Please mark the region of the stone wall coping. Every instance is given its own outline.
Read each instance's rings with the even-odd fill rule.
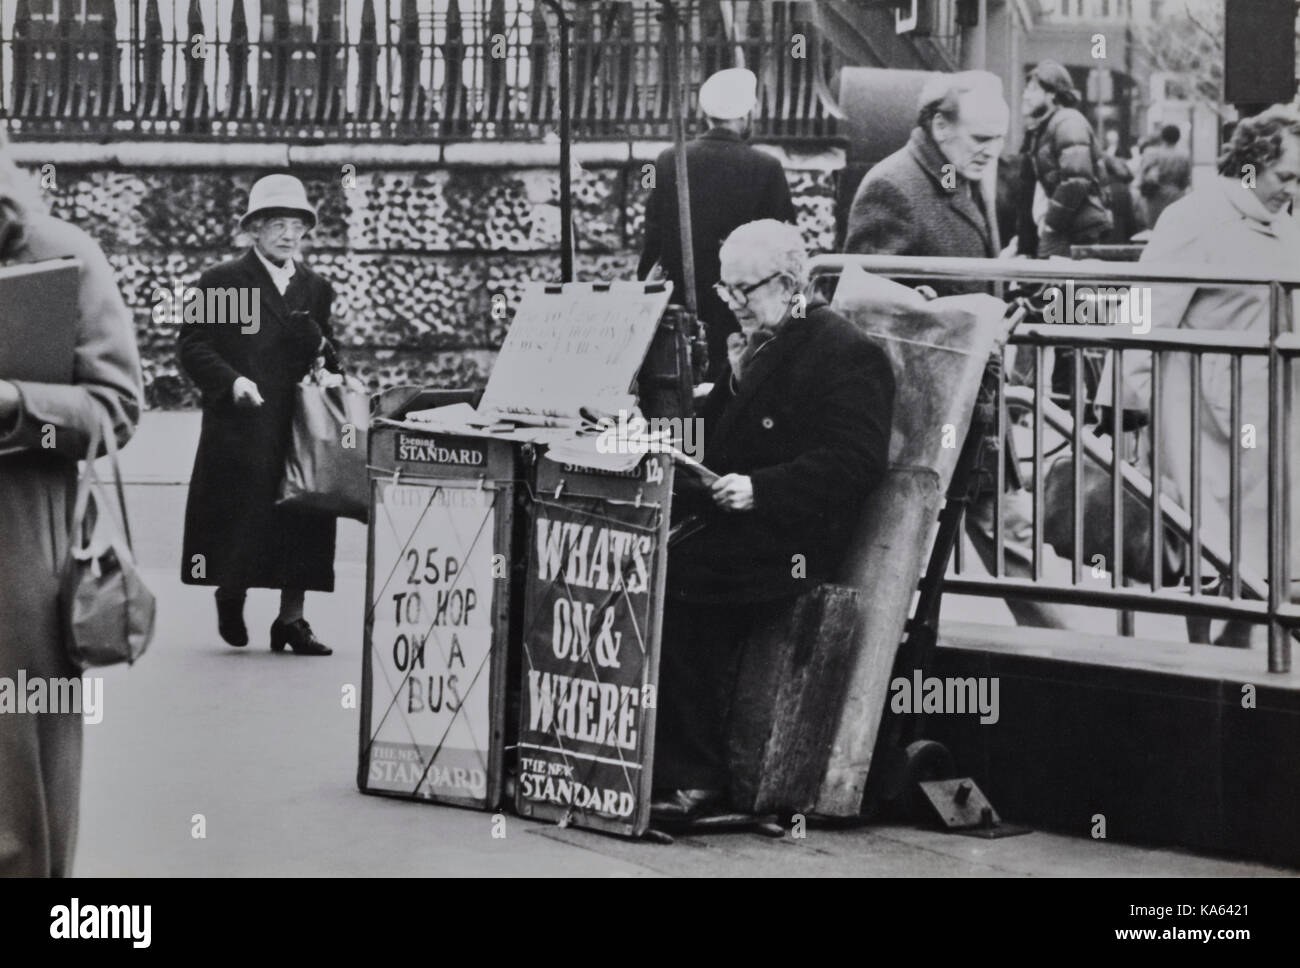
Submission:
[[[1186,642],[1094,634],[1080,631],[991,625],[962,622],[942,622],[938,638],[939,648],[982,652],[1062,663],[1136,670],[1183,678],[1248,682],[1300,693],[1300,669],[1284,674],[1268,674],[1266,652],[1258,649],[1230,649]]]
[[[17,141],[9,148],[15,162],[36,167],[46,163],[121,168],[318,168],[354,164],[359,172],[377,168],[425,167],[545,168],[559,166],[559,144],[533,141],[512,141],[403,144],[377,143],[304,145],[280,143],[229,143],[200,141],[117,141],[106,143]],[[655,158],[672,142],[611,140],[574,142],[570,155],[577,164],[595,167],[618,167]],[[837,146],[807,147],[759,143],[755,147],[779,159],[788,170],[832,171],[845,167],[845,148]]]

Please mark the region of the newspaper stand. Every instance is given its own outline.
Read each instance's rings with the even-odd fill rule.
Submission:
[[[502,791],[506,680],[515,491],[521,445],[512,441],[432,431],[403,420],[410,411],[469,399],[468,392],[405,389],[383,395],[369,438],[370,498],[358,786],[365,793],[488,809],[497,808]]]
[[[563,464],[544,455],[536,462],[529,561],[524,613],[517,812],[523,816],[633,837],[643,836],[648,830],[660,637],[674,464],[665,454],[648,454],[632,471],[611,473]]]

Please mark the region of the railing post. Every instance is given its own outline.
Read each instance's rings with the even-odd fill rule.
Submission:
[[[362,122],[374,122],[382,120],[384,101],[378,83],[379,42],[377,36],[375,5],[376,0],[362,0],[360,28],[357,46],[358,70],[358,90],[355,120]]]
[[[163,62],[165,46],[157,0],[147,0],[141,62],[142,83],[134,107],[136,117],[160,122],[165,121],[168,110],[168,98],[163,76]]]
[[[188,132],[202,130],[204,121],[208,113],[208,102],[205,71],[208,56],[216,55],[204,48],[201,53],[194,47],[195,38],[203,38],[206,46],[206,32],[199,0],[190,0],[186,25],[186,34],[182,39],[179,51],[185,61],[184,106],[182,129]]]
[[[252,99],[248,81],[248,65],[250,50],[247,22],[243,3],[236,3],[233,8],[226,58],[229,69],[229,80],[227,96],[227,119],[231,121],[245,120],[251,117]]]
[[[1270,673],[1290,672],[1290,633],[1278,618],[1278,611],[1289,601],[1288,494],[1287,470],[1288,428],[1286,377],[1290,369],[1277,344],[1287,322],[1284,287],[1278,281],[1269,284],[1269,312],[1270,338],[1268,354],[1269,389],[1268,540],[1268,664]]]
[[[447,11],[445,25],[445,41],[443,45],[444,69],[443,78],[444,88],[442,130],[444,135],[468,134],[472,129],[465,76],[466,46],[459,6],[456,0],[451,0]],[[402,41],[404,120],[411,120],[419,117],[417,100],[424,99],[418,80],[418,68],[421,55],[419,41],[418,14],[414,0],[406,0],[403,8]]]
[[[572,282],[574,277],[574,257],[572,224],[571,147],[571,118],[572,106],[570,94],[570,33],[571,23],[563,6],[562,0],[544,0],[557,16],[560,44],[559,56],[560,142],[560,166],[561,250],[561,278],[563,282]]]

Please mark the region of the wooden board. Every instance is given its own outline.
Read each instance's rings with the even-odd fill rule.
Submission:
[[[829,743],[824,777],[815,800],[814,812],[828,816],[856,816],[860,811],[880,732],[896,657],[929,546],[927,538],[943,499],[938,474],[925,468],[894,468],[873,495],[849,569],[855,587],[860,589],[858,634],[843,681],[845,697]]]
[[[363,792],[488,809],[498,806],[502,788],[509,574],[513,504],[514,445],[500,441],[417,433],[380,424],[371,433],[371,498],[358,786]]]
[[[630,475],[600,474],[562,465],[543,456],[537,466],[523,622],[517,808],[520,815],[636,837],[648,829],[660,632],[673,466],[665,455],[649,455]]]
[[[861,607],[857,590],[835,585],[823,585],[797,598],[784,623],[748,642],[742,655],[728,730],[732,806],[747,813],[806,813],[814,807],[825,770],[827,751],[832,742],[845,698],[845,684],[857,638]]]

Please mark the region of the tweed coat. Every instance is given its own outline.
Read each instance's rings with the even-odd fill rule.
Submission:
[[[946,158],[929,134],[917,126],[906,145],[877,164],[860,183],[849,216],[846,244],[849,253],[931,257],[994,258],[1000,253],[1000,240],[996,216],[986,196],[972,190],[967,179],[945,177]],[[997,463],[996,415],[990,413],[996,402],[997,385],[1001,378],[1001,355],[994,354],[986,371],[972,432],[993,437],[994,446],[985,446],[981,456],[982,488],[995,490]],[[931,280],[926,283],[941,296],[990,291],[990,283],[974,280],[968,282]],[[1003,444],[1006,481],[1015,484],[1020,478],[1009,433]]]
[[[946,159],[929,134],[919,127],[914,129],[907,144],[872,168],[858,186],[847,222],[846,249],[848,253],[993,258],[999,253],[997,220],[989,215],[988,200],[974,194],[964,178],[944,178]],[[928,282],[940,295],[988,291],[987,282]]]

